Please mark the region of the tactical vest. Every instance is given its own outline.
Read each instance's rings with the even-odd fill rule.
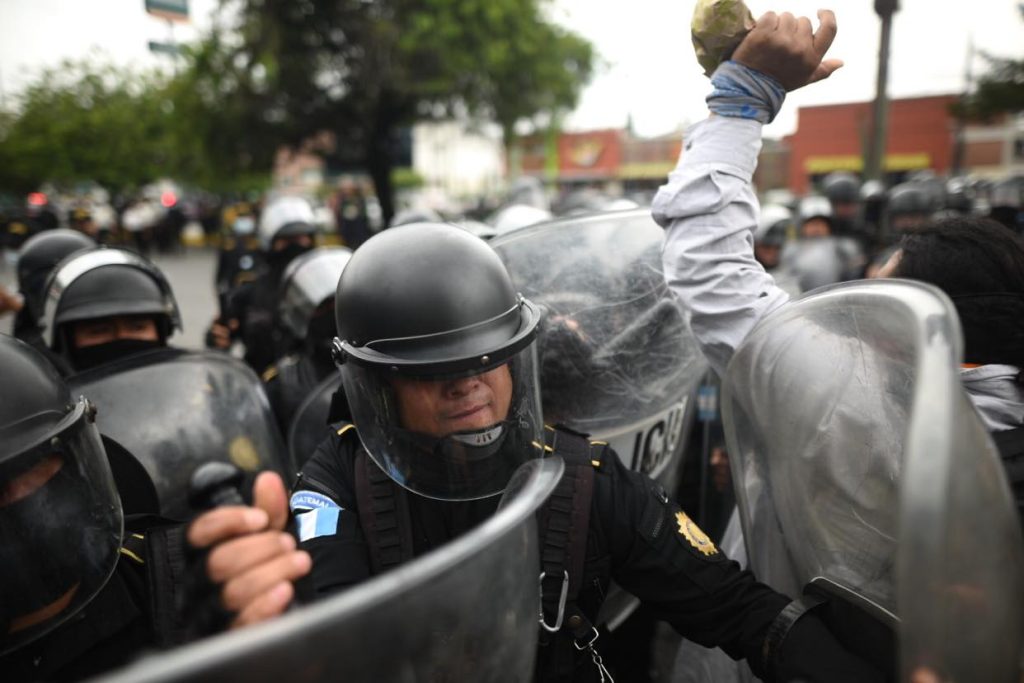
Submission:
[[[595,470],[600,470],[607,445],[567,430],[550,428],[546,429],[545,453],[560,456],[566,463],[565,473],[547,501],[537,512],[541,564],[539,578],[542,597],[537,679],[548,681],[572,681],[580,657],[589,655],[594,664],[596,677],[603,681],[610,678],[594,646],[599,633],[593,622],[602,597],[586,594],[607,585],[610,578],[606,569],[584,586],[584,578],[588,573],[585,565]],[[413,559],[414,551],[408,493],[383,472],[360,447],[355,460],[355,491],[360,524],[368,546],[372,573],[378,574]]]

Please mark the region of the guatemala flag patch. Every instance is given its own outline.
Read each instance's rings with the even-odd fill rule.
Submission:
[[[338,504],[328,497],[312,491],[298,491],[291,497],[290,506],[296,520],[298,538],[301,543],[319,537],[336,535],[337,531],[339,516],[343,510]]]

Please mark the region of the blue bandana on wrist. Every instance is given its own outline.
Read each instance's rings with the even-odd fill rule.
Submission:
[[[785,89],[772,77],[731,60],[722,63],[712,75],[711,80],[714,89],[706,98],[707,105],[712,113],[722,116],[757,120],[762,123],[769,123],[774,119],[781,107],[785,98]]]

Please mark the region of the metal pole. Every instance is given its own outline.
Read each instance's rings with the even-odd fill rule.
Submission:
[[[967,56],[965,67],[965,83],[964,90],[960,98],[960,108],[957,115],[951,175],[955,177],[960,176],[964,171],[966,139],[966,106],[973,84],[973,64],[974,52],[973,37],[968,42]]]
[[[881,28],[876,85],[876,94],[874,102],[868,159],[866,160],[864,176],[866,180],[877,180],[883,178],[888,124],[888,99],[887,90],[889,51],[892,19],[896,3],[887,4],[883,2],[876,2],[876,9],[881,19]]]

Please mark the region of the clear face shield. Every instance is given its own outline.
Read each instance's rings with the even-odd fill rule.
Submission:
[[[503,362],[477,372],[435,376],[409,376],[387,367],[346,362],[340,366],[343,385],[361,441],[371,458],[396,482],[416,494],[430,498],[453,501],[473,500],[500,494],[520,464],[543,455],[543,424],[537,376],[536,343],[532,342]]]
[[[122,509],[91,407],[83,398],[45,440],[0,464],[0,656],[16,649],[56,628],[90,602],[105,584],[116,566],[123,529]]]

